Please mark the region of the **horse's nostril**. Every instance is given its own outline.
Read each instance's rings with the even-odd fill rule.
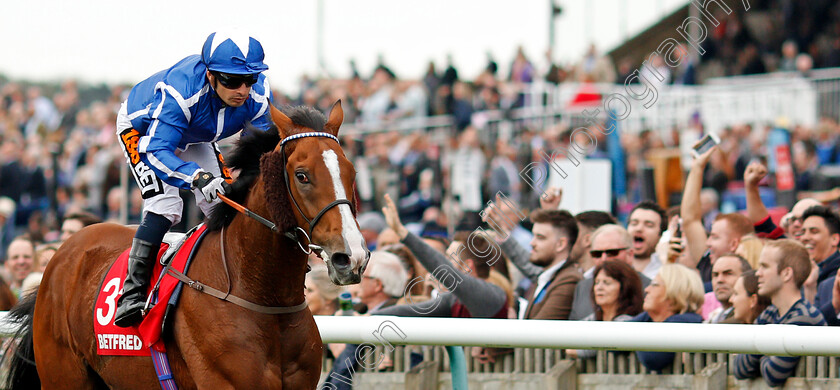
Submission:
[[[331,256],[331,261],[334,267],[345,268],[350,266],[350,258],[348,254],[342,253],[336,253]]]

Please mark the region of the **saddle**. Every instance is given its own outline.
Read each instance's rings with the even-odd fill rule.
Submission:
[[[146,295],[149,299],[148,312],[141,323],[137,327],[123,328],[113,325],[116,309],[116,303],[122,293],[122,286],[127,272],[129,248],[125,250],[110,267],[102,281],[93,307],[94,323],[94,330],[97,342],[97,354],[102,355],[135,356],[150,356],[150,348],[160,352],[165,352],[165,347],[160,337],[167,323],[166,319],[176,306],[182,287],[182,283],[165,271],[171,269],[186,273],[196,250],[206,233],[206,225],[198,225],[186,233],[167,233],[158,254],[158,260],[153,268],[152,279],[155,283],[151,283]]]

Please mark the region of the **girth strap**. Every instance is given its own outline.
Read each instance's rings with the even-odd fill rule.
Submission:
[[[174,269],[168,269],[168,273],[177,279],[183,282],[189,287],[217,298],[232,303],[249,310],[265,314],[286,314],[299,312],[307,307],[306,301],[298,305],[292,306],[267,306],[259,305],[230,294],[221,291],[190,278],[184,274]]]

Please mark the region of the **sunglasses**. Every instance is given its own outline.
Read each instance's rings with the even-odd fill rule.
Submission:
[[[602,250],[592,250],[590,251],[590,255],[594,258],[600,258],[605,252],[608,257],[614,257],[618,255],[621,251],[628,249],[629,248],[625,247],[623,248],[612,249]]]
[[[245,75],[235,75],[217,72],[212,72],[221,85],[229,89],[238,89],[244,84],[248,87],[250,87],[258,81],[259,74]]]

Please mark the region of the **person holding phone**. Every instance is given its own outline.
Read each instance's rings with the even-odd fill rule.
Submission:
[[[709,151],[715,146],[719,145],[720,141],[719,137],[713,133],[707,133],[704,137],[699,140],[696,144],[692,146],[692,155],[697,158]]]
[[[705,286],[707,292],[712,291],[712,271],[715,261],[725,254],[735,252],[742,237],[754,232],[753,226],[748,218],[738,213],[720,214],[716,217],[708,237],[703,224],[700,197],[703,179],[703,173],[709,161],[718,148],[715,144],[707,148],[702,146],[707,145],[709,141],[700,140],[695,146],[695,150],[706,150],[694,160],[687,179],[681,205],[682,229],[687,245],[688,255],[681,263],[687,266],[698,269]]]

